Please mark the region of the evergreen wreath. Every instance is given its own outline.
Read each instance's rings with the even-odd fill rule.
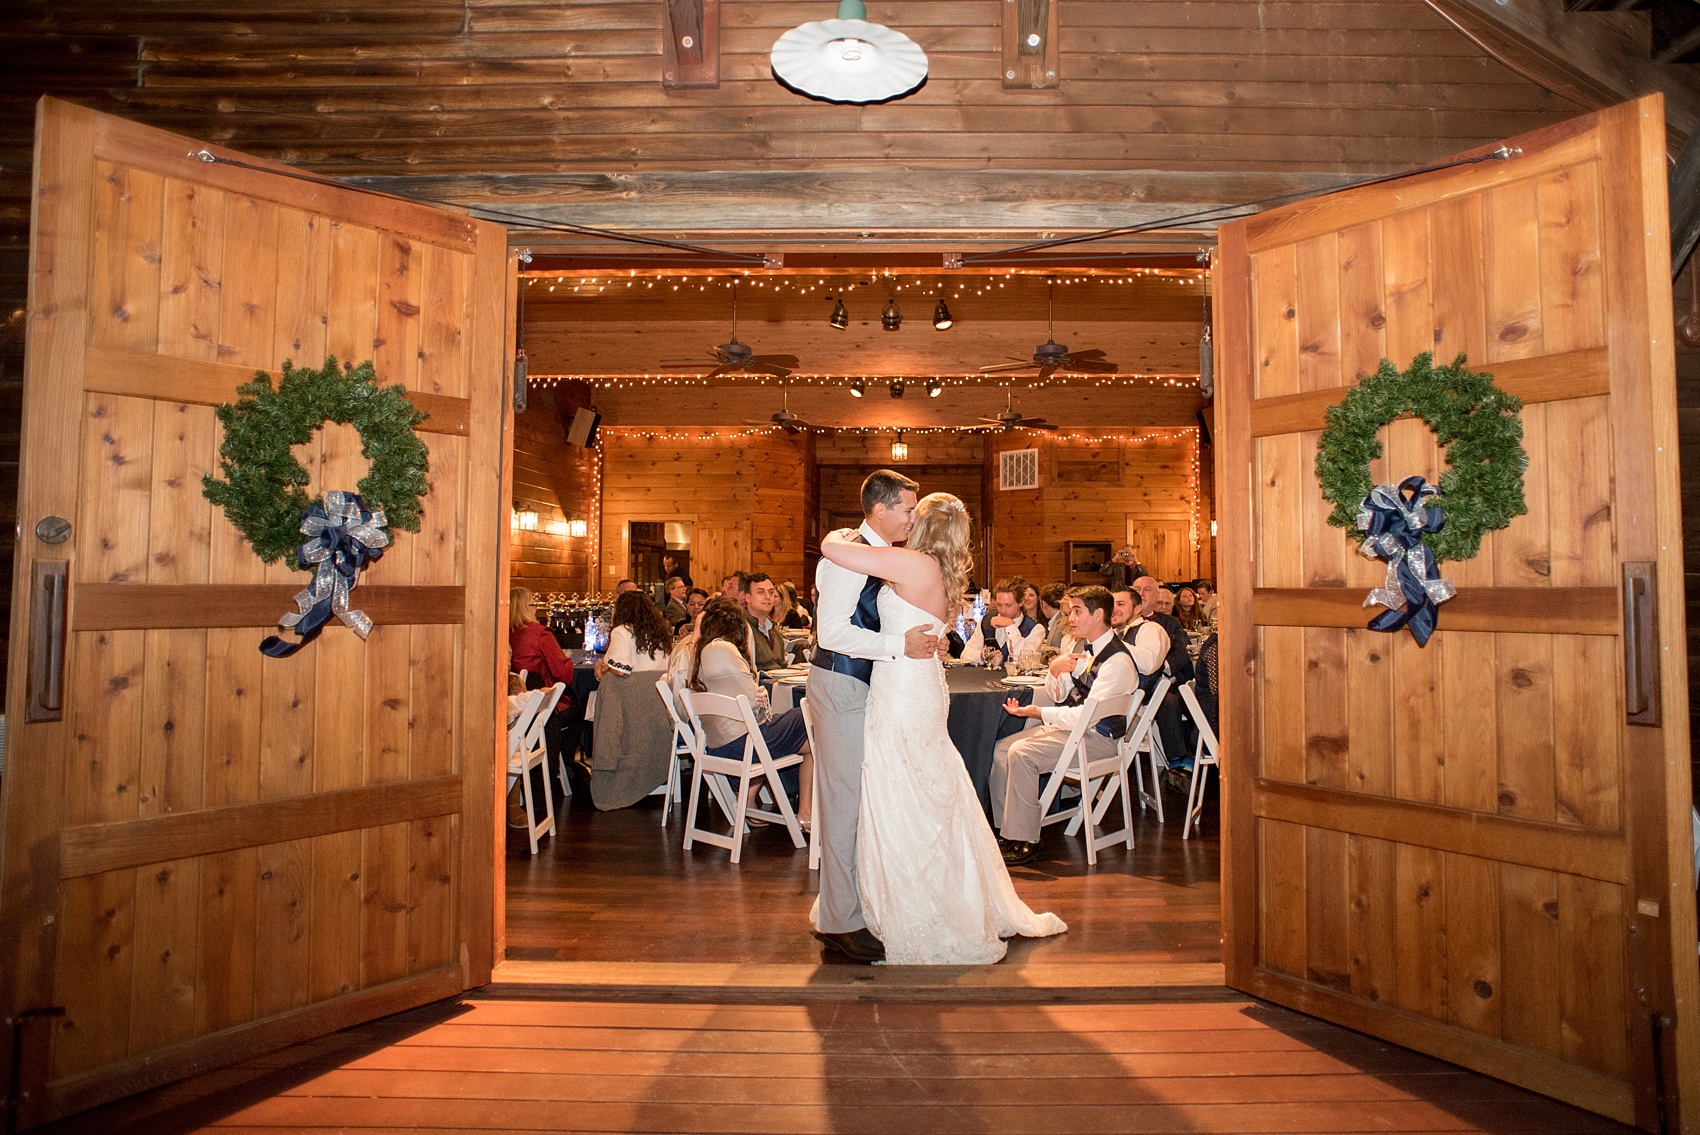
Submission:
[[[1407,412],[1423,420],[1438,436],[1448,467],[1439,481],[1444,527],[1421,537],[1437,562],[1467,560],[1476,556],[1485,533],[1507,527],[1513,518],[1526,513],[1523,476],[1529,461],[1522,444],[1521,400],[1493,385],[1491,374],[1468,371],[1463,353],[1451,365],[1433,366],[1431,353],[1422,353],[1402,372],[1384,357],[1375,374],[1363,377],[1341,402],[1327,409],[1327,427],[1319,438],[1315,472],[1324,495],[1333,505],[1328,524],[1355,532],[1358,509],[1375,486],[1369,466],[1384,450],[1376,435],[1380,428]]]
[[[370,469],[356,486],[368,510],[383,510],[389,526],[418,533],[421,526],[421,499],[428,490],[429,453],[414,431],[429,415],[416,409],[401,386],[379,387],[371,360],[346,370],[331,356],[320,369],[296,368],[285,360],[276,389],[265,370],[237,388],[238,401],[220,405],[215,412],[225,431],[219,454],[223,481],[208,473],[203,479],[203,496],[220,507],[265,563],[272,563],[292,553],[302,541],[302,514],[316,502],[304,492],[310,476],[290,450],[307,442],[327,422],[350,424],[358,430]]]

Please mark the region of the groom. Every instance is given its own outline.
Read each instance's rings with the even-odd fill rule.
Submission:
[[[907,657],[924,658],[935,655],[939,639],[920,625],[901,635],[881,633],[876,599],[883,581],[849,571],[822,558],[817,567],[816,649],[807,681],[807,696],[815,729],[814,774],[820,801],[814,838],[822,841],[819,905],[816,936],[828,947],[858,962],[870,963],[884,959],[884,945],[868,930],[862,909],[856,870],[857,829],[860,809],[864,719],[873,663]],[[860,491],[865,520],[855,538],[878,547],[904,542],[914,525],[918,483],[884,468],[869,475]]]

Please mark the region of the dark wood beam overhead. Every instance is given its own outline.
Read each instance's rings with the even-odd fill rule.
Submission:
[[[1060,85],[1060,54],[1057,47],[1058,9],[1063,0],[1007,0],[1002,6],[1002,82],[1006,89],[1036,89],[1055,88]]]
[[[1691,69],[1660,64],[1648,57],[1648,18],[1640,12],[1594,10],[1568,13],[1558,0],[1426,0],[1434,8],[1502,62],[1535,81],[1593,110],[1658,91],[1665,95],[1667,120],[1674,148],[1700,124],[1700,75]]]
[[[664,8],[662,86],[668,90],[719,87],[720,21],[719,0],[662,0]]]
[[[1666,0],[1651,10],[1651,58],[1656,62],[1664,64],[1690,64],[1700,61],[1700,7],[1686,0]]]

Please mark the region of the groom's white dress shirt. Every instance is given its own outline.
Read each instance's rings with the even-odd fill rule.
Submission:
[[[1133,692],[1138,683],[1138,675],[1130,655],[1117,651],[1100,665],[1091,690],[1093,696],[1104,698]],[[1107,630],[1099,637],[1091,642],[1089,656],[1084,653],[1072,671],[1060,675],[1050,674],[1047,678],[1047,691],[1055,702],[1062,703],[1073,691],[1072,677],[1083,677],[1098,655],[1114,635],[1114,631]],[[1041,708],[1041,720],[1044,725],[1072,729],[1084,707],[1058,704]]]
[[[853,625],[851,621],[867,577],[849,570],[823,557],[816,568],[816,585],[819,593],[816,620],[817,643],[824,649],[851,657],[879,661],[894,661],[904,656],[905,639],[903,634],[869,630]],[[871,546],[881,547],[889,546],[865,522],[858,531]]]

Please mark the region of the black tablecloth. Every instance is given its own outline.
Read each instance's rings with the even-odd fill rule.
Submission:
[[[990,809],[989,782],[995,748],[999,740],[1024,728],[1029,719],[1012,716],[1002,708],[1006,699],[1013,697],[1021,704],[1029,704],[1034,696],[1031,688],[1010,688],[1001,683],[1002,674],[977,667],[947,668],[946,675],[950,693],[948,731],[965,764],[983,807]]]

